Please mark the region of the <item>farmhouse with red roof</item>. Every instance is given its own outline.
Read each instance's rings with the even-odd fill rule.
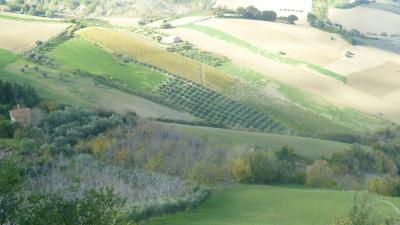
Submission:
[[[20,108],[19,104],[17,107],[17,108],[10,111],[9,110],[10,115],[10,119],[14,122],[18,123],[25,127],[30,125],[31,121],[31,110],[28,108]]]

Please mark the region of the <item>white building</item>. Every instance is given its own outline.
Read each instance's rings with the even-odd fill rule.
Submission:
[[[247,7],[253,5],[261,11],[268,10],[275,11],[278,16],[285,16],[294,15],[298,16],[300,20],[305,20],[308,13],[312,11],[312,6],[313,0],[217,0],[216,7],[220,6],[235,10],[240,7]]]
[[[182,42],[182,39],[178,36],[166,36],[168,37],[164,37],[161,39],[161,43],[164,44],[165,44],[169,45],[178,43]]]

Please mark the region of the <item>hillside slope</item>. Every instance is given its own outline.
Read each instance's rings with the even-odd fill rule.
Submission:
[[[354,8],[348,9],[330,9],[329,14],[329,19],[334,23],[340,24],[344,26],[347,30],[356,29],[364,33],[370,32],[380,34],[384,32],[391,34],[395,34],[399,33],[400,21],[400,15],[379,9],[371,8],[364,6],[359,6]]]
[[[395,122],[400,122],[400,105],[395,104],[367,93],[357,90],[348,85],[334,79],[319,72],[324,70],[323,66],[320,70],[313,70],[282,60],[276,60],[255,49],[265,49],[276,54],[277,49],[270,48],[271,44],[263,44],[270,38],[268,34],[271,30],[268,22],[255,21],[251,20],[219,19],[211,19],[194,26],[189,26],[172,30],[171,33],[179,35],[193,43],[202,49],[218,53],[232,59],[233,62],[239,65],[250,68],[263,74],[267,77],[274,79],[320,96],[337,104],[355,108],[366,113],[374,115],[381,115],[385,118]],[[359,62],[357,59],[353,61],[344,56],[346,48],[340,47],[336,49],[334,47],[318,42],[325,48],[319,47],[321,51],[315,51],[321,55],[337,54],[338,58],[333,61],[329,61],[329,57],[325,57],[325,65],[333,70],[349,65],[350,69],[349,74],[356,72],[364,68],[369,68],[372,64],[365,63],[373,59],[380,59],[375,62],[378,65],[389,60],[400,62],[400,57],[396,55],[376,50],[372,50],[362,47],[355,48],[347,46],[351,51],[361,49],[360,54],[356,54],[356,58],[360,57]],[[291,30],[290,25],[280,24],[273,24],[273,26],[278,26],[287,27],[288,29],[277,30],[277,34],[284,38],[288,34],[295,38],[293,30],[299,30],[303,29],[304,33],[309,32],[309,35],[321,32],[315,29],[309,28],[295,27]],[[310,51],[303,50],[303,59],[309,58]],[[316,45],[315,44],[304,41],[304,47]],[[296,45],[301,42],[296,41],[292,45]],[[352,68],[354,64],[360,67]],[[327,36],[327,42],[331,39]],[[364,54],[366,50],[369,54]],[[259,35],[261,33],[265,35]]]

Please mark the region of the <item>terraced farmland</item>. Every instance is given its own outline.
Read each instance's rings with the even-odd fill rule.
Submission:
[[[278,133],[284,131],[285,128],[279,123],[270,118],[266,115],[245,105],[225,97],[211,90],[205,88],[200,85],[175,78],[171,78],[159,87],[159,92],[161,96],[175,105],[179,108],[194,115],[216,124],[222,124],[231,127],[240,127],[254,130],[275,132]]]
[[[78,32],[79,36],[90,41],[94,42],[115,53],[124,53],[140,61],[162,68],[171,73],[176,74],[190,80],[200,83],[202,80],[200,74],[200,63],[197,61],[177,54],[171,53],[162,48],[156,46],[150,43],[149,40],[143,40],[143,37],[131,32],[119,31],[101,28],[91,27],[82,30]],[[204,72],[206,77],[206,81],[204,85],[214,90],[218,90],[222,91],[228,89],[234,84],[234,80],[224,74],[209,66],[204,66]]]
[[[340,47],[339,43],[346,43],[341,39],[334,36],[332,40],[324,32],[311,28],[296,27],[292,28],[288,25],[275,24],[267,22],[235,19],[211,19],[200,23],[201,30],[194,30],[190,28],[180,28],[169,30],[172,34],[180,36],[202,49],[228,57],[234,64],[249,68],[267,77],[320,97],[332,103],[357,110],[375,116],[379,115],[386,119],[396,123],[400,121],[400,105],[395,104],[374,96],[367,92],[362,92],[352,87],[327,76],[321,75],[321,70],[326,72],[340,70],[347,71],[347,75],[373,66],[377,66],[388,61],[399,62],[400,57],[395,54],[358,46],[354,47],[349,45]],[[304,45],[302,49],[307,49],[307,45],[319,50],[319,56],[337,54],[338,58],[332,61],[327,60],[325,66],[329,70],[319,69],[312,69],[283,61],[275,60],[258,53],[254,46],[260,49],[267,48],[271,34],[267,32],[272,32],[276,36],[282,36],[291,39],[295,50],[297,45]],[[306,40],[322,32],[326,40],[322,42]],[[343,50],[354,52],[356,56],[352,58],[344,56]],[[298,36],[301,29],[305,35]],[[279,28],[271,30],[270,26]],[[300,51],[307,55],[307,51]],[[256,45],[247,43],[260,43]]]

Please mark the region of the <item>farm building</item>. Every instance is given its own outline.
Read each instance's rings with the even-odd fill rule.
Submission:
[[[174,44],[182,42],[182,40],[179,36],[167,36],[169,37],[164,37],[161,39],[161,43],[164,44],[169,44],[167,45]]]
[[[21,124],[23,126],[29,126],[31,122],[31,110],[28,108],[20,108],[19,104],[17,107],[17,108],[10,111],[9,110],[10,115],[10,119],[14,122]]]
[[[262,11],[267,10],[275,11],[278,16],[285,16],[294,15],[298,16],[300,20],[306,19],[308,13],[312,11],[312,7],[313,1],[311,0],[217,0],[216,6],[225,7],[236,10],[239,7],[243,7],[254,6]]]

